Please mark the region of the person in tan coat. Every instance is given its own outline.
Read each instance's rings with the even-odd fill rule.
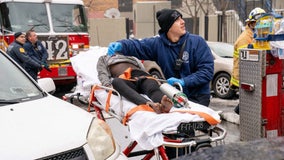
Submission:
[[[233,63],[233,67],[232,76],[230,81],[231,85],[231,89],[236,90],[239,88],[239,50],[243,48],[251,48],[250,46],[254,41],[254,32],[256,24],[257,19],[266,12],[262,9],[257,7],[251,11],[247,20],[246,19],[246,24],[245,29],[237,39],[234,44]],[[239,105],[237,105],[235,109],[235,111],[238,115],[239,113]]]

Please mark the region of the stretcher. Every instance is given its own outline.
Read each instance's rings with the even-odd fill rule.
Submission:
[[[76,59],[71,59],[72,66],[79,77],[81,82],[88,84],[88,87],[84,86],[79,87],[79,91],[75,91],[73,95],[78,98],[81,96],[88,96],[88,111],[95,112],[99,119],[105,120],[104,113],[109,114],[128,127],[132,141],[124,150],[124,154],[129,157],[145,155],[143,159],[149,159],[153,158],[166,160],[169,159],[165,148],[169,147],[176,148],[175,156],[179,156],[179,149],[184,149],[182,154],[186,154],[204,147],[210,147],[213,145],[217,145],[224,144],[224,139],[226,135],[226,130],[219,125],[221,121],[217,112],[209,108],[189,101],[188,104],[190,108],[183,107],[179,108],[172,107],[170,113],[156,114],[148,105],[142,105],[138,106],[133,103],[128,101],[115,90],[101,85],[97,79],[97,75],[93,76],[92,81],[88,83],[84,71],[91,66],[84,67],[83,62],[86,66],[87,59],[97,60],[96,59],[98,55],[93,55],[91,54],[98,54],[98,52],[89,52],[84,55],[78,54],[82,57],[76,57]],[[135,146],[139,146],[143,150],[134,151]],[[97,67],[95,62],[91,61],[93,68]],[[84,90],[85,93],[81,94],[79,93]],[[91,58],[86,54],[92,55]],[[81,88],[87,88],[87,91]],[[82,64],[78,62],[82,60]],[[102,52],[105,54],[106,50]]]
[[[197,112],[201,112],[205,114],[217,114],[212,110],[204,106],[199,105],[189,101],[189,105],[193,107],[189,109],[181,108],[172,108],[170,113],[161,114],[157,114],[150,109],[138,106],[128,101],[122,97],[113,89],[98,85],[95,85],[91,92],[88,109],[89,111],[93,108],[98,118],[105,120],[102,110],[118,119],[120,122],[129,127],[130,135],[133,140],[124,151],[125,156],[136,156],[147,153],[145,158],[147,159],[154,155],[163,157],[161,159],[167,159],[167,156],[163,147],[185,148],[189,148],[188,153],[204,147],[210,147],[212,142],[216,142],[216,144],[222,144],[226,134],[226,130],[219,126],[218,127],[219,122],[217,118],[214,122],[215,118],[207,120],[197,114]],[[132,152],[137,143],[144,151]],[[115,95],[110,92],[116,92],[116,95]]]

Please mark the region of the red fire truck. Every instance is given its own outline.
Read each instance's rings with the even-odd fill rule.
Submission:
[[[54,81],[56,85],[61,85],[73,87],[76,82],[76,75],[72,68],[69,58],[74,56],[83,50],[87,50],[89,47],[89,43],[88,24],[84,5],[82,0],[0,0],[0,21],[1,25],[0,27],[1,31],[0,36],[0,48],[5,51],[10,43],[14,41],[14,36],[12,35],[16,32],[25,32],[31,29],[36,30],[39,39],[47,49],[49,55],[48,58],[48,62],[52,71],[50,72],[44,69],[39,73],[39,78],[47,77],[51,77]]]

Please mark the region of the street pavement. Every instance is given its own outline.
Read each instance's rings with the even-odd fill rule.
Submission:
[[[239,124],[239,115],[234,112],[234,108],[238,105],[239,101],[239,99],[236,99],[228,100],[212,97],[211,100],[209,107],[217,111],[222,111],[220,115],[222,119],[228,122],[234,123],[235,124]]]
[[[221,111],[221,113],[220,115],[222,119],[221,126],[226,129],[227,133],[227,135],[225,139],[225,143],[227,144],[230,143],[239,142],[240,140],[240,135],[239,126],[240,120],[239,115],[234,112],[234,108],[238,105],[239,101],[239,99],[238,98],[230,100],[227,100],[213,97],[211,100],[209,107],[217,111]]]

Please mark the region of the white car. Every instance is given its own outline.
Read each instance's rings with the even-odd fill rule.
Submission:
[[[113,137],[110,129],[104,121],[96,119],[93,115],[78,107],[53,96],[48,93],[54,91],[54,82],[49,78],[41,80],[37,83],[10,58],[7,54],[0,50],[0,65],[1,63],[0,75],[0,159],[9,160],[55,159],[90,160],[94,159],[98,160],[107,159],[107,160],[128,159],[122,153],[119,146],[115,141]]]

